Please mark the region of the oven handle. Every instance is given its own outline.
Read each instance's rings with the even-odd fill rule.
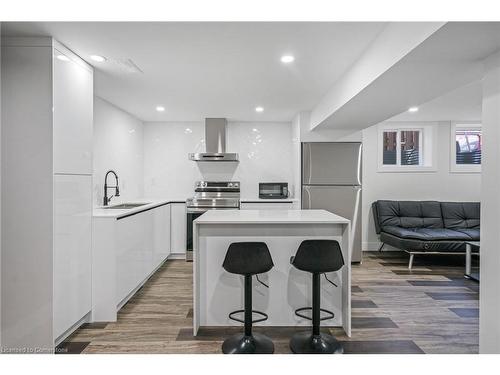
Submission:
[[[212,207],[186,207],[186,212],[189,213],[196,213],[205,212],[211,210],[238,210],[241,208],[237,207],[216,207],[218,208]]]

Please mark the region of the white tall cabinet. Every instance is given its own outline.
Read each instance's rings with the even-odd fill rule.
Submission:
[[[2,108],[2,247],[2,346],[13,351],[51,352],[56,344],[89,315],[91,308],[91,231],[92,209],[92,140],[93,118],[93,69],[76,55],[51,38],[8,38],[2,40],[1,68],[2,72],[1,92]]]

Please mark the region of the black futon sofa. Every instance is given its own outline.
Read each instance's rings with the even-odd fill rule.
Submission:
[[[410,254],[409,269],[412,268],[414,254],[465,254],[465,242],[470,241],[480,241],[480,202],[449,202],[427,201],[401,201],[379,200],[372,204],[376,232],[380,237],[381,244],[379,251],[387,244],[402,250]],[[473,251],[478,249],[473,246]]]

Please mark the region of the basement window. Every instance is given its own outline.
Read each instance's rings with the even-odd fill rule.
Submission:
[[[379,148],[379,159],[378,168],[380,172],[396,172],[427,171],[432,170],[432,141],[434,131],[430,125],[422,125],[416,126],[408,124],[384,124],[379,127]]]
[[[472,124],[452,123],[451,127],[450,148],[450,172],[461,173],[481,173],[482,135],[481,123]]]

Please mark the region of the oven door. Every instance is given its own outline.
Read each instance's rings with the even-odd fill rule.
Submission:
[[[193,221],[207,211],[206,209],[202,209],[198,208],[193,209],[187,208],[187,225],[186,248],[186,261],[193,261]]]

